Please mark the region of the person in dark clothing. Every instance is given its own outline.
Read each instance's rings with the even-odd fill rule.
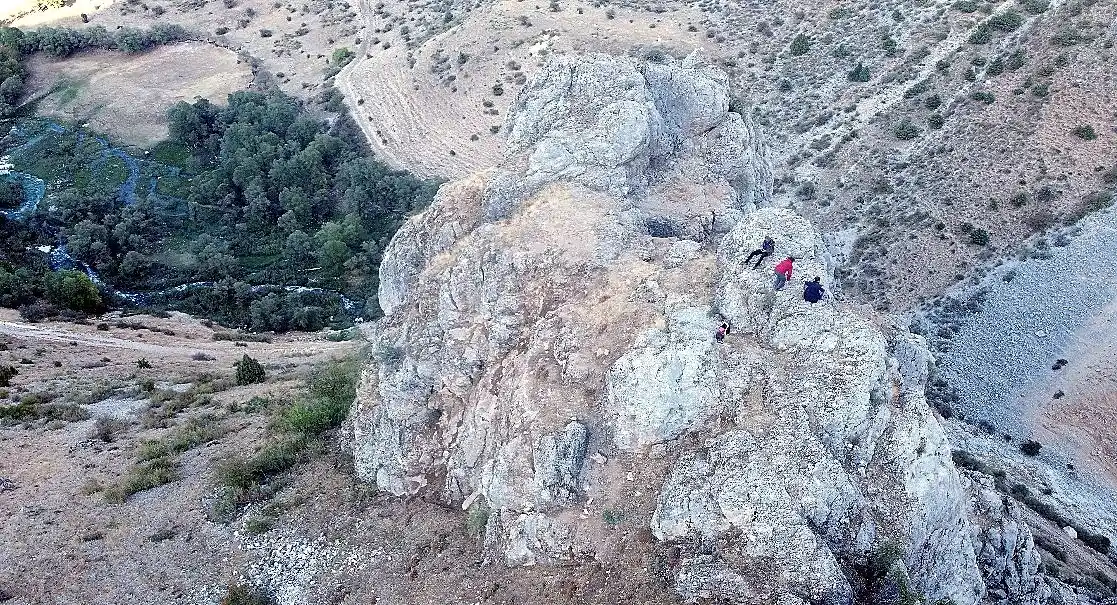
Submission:
[[[725,336],[729,334],[730,330],[730,326],[728,322],[723,321],[716,330],[715,334],[715,338],[718,342],[722,342],[724,340]]]
[[[746,259],[745,263],[746,265],[751,261],[754,256],[759,256],[753,268],[758,269],[762,261],[774,252],[775,241],[771,237],[765,236],[760,248],[752,251]]]
[[[804,300],[813,304],[819,302],[823,297],[825,293],[825,290],[820,282],[820,277],[815,277],[813,281],[807,282],[805,285],[803,296]]]

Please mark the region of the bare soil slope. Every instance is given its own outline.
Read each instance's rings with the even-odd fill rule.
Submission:
[[[192,102],[197,98],[207,98],[221,105],[229,93],[247,88],[252,80],[251,68],[232,51],[204,43],[182,43],[158,48],[138,56],[106,51],[85,53],[65,60],[52,60],[38,54],[29,61],[30,75],[25,93],[28,98],[41,98],[38,108],[39,115],[83,122],[95,131],[111,133],[126,143],[146,147],[165,139],[168,134],[167,111],[174,103],[181,101]]]

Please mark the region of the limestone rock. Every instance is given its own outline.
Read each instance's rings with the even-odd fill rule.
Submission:
[[[729,111],[727,77],[695,56],[656,64],[603,55],[556,55],[523,91],[508,118],[509,162],[500,168],[443,186],[433,204],[396,234],[381,265],[380,302],[386,316],[376,325],[374,358],[362,380],[352,421],[354,465],[362,478],[393,494],[491,510],[484,536],[489,559],[513,566],[611,557],[634,524],[680,555],[671,572],[675,590],[685,602],[780,603],[852,603],[866,587],[859,566],[883,548],[898,554],[888,568],[924,597],[971,605],[1003,593],[1023,603],[1038,603],[1044,592],[1027,529],[1012,510],[979,499],[953,466],[946,437],[922,396],[929,358],[924,342],[884,317],[869,316],[832,299],[811,306],[801,298],[802,281],[818,276],[829,286],[831,261],[811,223],[791,210],[769,207],[771,172],[762,138],[748,118]],[[772,265],[788,254],[797,258],[794,280],[780,292],[773,291]],[[776,255],[755,271],[744,259],[769,234],[777,240]],[[712,338],[722,317],[734,327],[723,344]],[[618,518],[609,507],[625,508],[624,532],[612,527]]]

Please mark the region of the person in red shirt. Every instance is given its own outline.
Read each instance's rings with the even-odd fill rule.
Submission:
[[[774,285],[774,289],[777,291],[782,290],[786,283],[791,279],[793,270],[793,264],[796,259],[793,257],[789,256],[775,266],[776,277]]]

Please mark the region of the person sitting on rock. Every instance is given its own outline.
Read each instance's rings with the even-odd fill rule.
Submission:
[[[793,257],[789,256],[775,266],[775,271],[776,277],[774,285],[774,289],[778,291],[782,290],[786,283],[791,279],[793,270],[793,264],[796,259]]]
[[[771,255],[774,250],[775,242],[770,236],[765,236],[760,248],[752,251],[746,259],[745,263],[746,265],[751,261],[753,257],[759,255],[759,257],[753,267],[756,270],[764,259]]]
[[[715,333],[715,338],[718,343],[724,341],[725,336],[729,334],[730,330],[730,325],[727,321],[723,321],[718,327]]]
[[[804,288],[803,297],[806,301],[813,304],[819,302],[823,297],[825,293],[825,289],[820,282],[820,277],[816,277],[811,281],[806,283]]]

